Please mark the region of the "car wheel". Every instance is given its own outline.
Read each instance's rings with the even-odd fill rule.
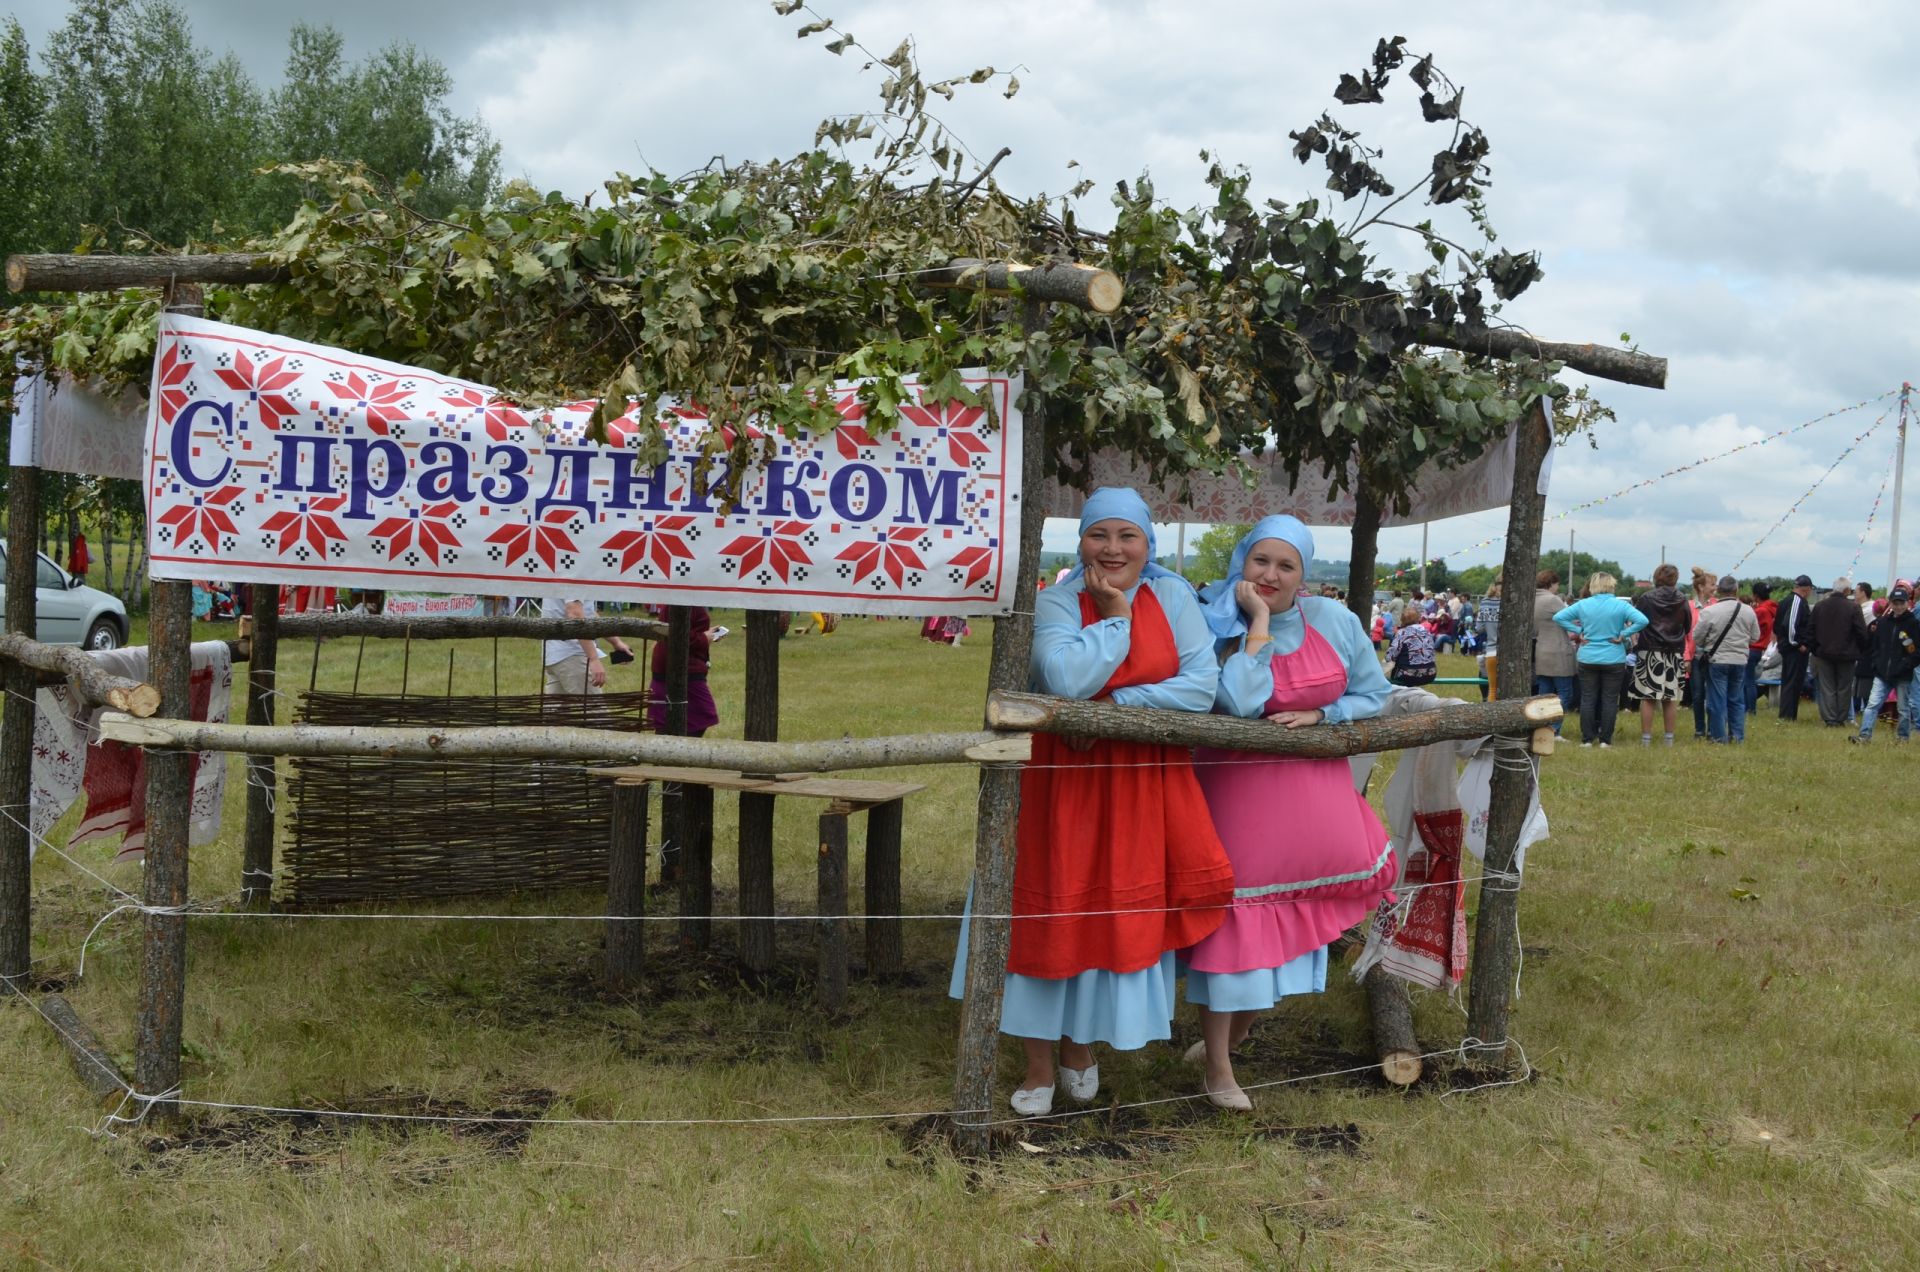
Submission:
[[[109,619],[103,618],[95,622],[89,629],[84,644],[85,649],[95,651],[113,650],[120,646],[121,639],[118,627]]]

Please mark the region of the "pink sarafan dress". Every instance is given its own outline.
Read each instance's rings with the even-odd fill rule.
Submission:
[[[1291,758],[1200,748],[1194,757],[1197,775],[1234,872],[1234,901],[1220,929],[1187,950],[1188,1000],[1217,1011],[1264,1010],[1285,996],[1324,990],[1328,943],[1366,918],[1391,891],[1398,869],[1384,826],[1354,786],[1347,760]],[[1308,624],[1296,651],[1271,657],[1273,688],[1263,713],[1323,709],[1347,692],[1348,669],[1333,644]]]

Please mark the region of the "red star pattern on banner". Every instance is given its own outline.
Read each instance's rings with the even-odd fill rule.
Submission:
[[[967,570],[964,586],[971,587],[987,574],[993,564],[994,556],[992,549],[984,547],[971,547],[960,552],[949,561],[950,566]]]
[[[440,549],[459,547],[459,539],[446,520],[458,509],[457,502],[446,501],[417,510],[410,516],[389,518],[374,526],[370,533],[373,538],[389,538],[388,560],[395,559],[416,542],[421,553],[436,565],[440,563]]]
[[[529,424],[525,414],[512,403],[502,398],[487,396],[474,389],[464,389],[458,394],[442,395],[440,400],[447,405],[471,411],[484,409],[483,424],[486,435],[492,441],[506,441],[509,429],[524,428]]]
[[[286,357],[276,358],[257,366],[246,355],[236,355],[233,367],[216,369],[216,374],[229,388],[246,392],[249,399],[258,405],[262,424],[271,429],[278,429],[282,420],[298,414],[297,408],[280,392],[301,380],[301,372],[285,370]]]
[[[930,407],[923,403],[916,406],[902,405],[901,415],[916,425],[938,430],[946,439],[953,463],[965,468],[974,455],[989,452],[988,444],[972,430],[986,418],[985,408],[965,406],[955,401]]]
[[[357,373],[348,373],[343,382],[328,381],[328,388],[338,398],[351,402],[353,409],[363,411],[368,428],[377,434],[388,435],[390,425],[408,417],[403,405],[413,394],[396,380],[372,386]]]
[[[843,422],[834,432],[833,436],[837,448],[842,457],[849,459],[858,459],[861,449],[877,446],[877,441],[861,422],[865,417],[865,407],[853,393],[839,398],[836,406]]]
[[[737,575],[743,578],[763,564],[772,571],[784,582],[789,582],[792,565],[813,563],[798,538],[809,529],[808,523],[797,521],[775,523],[766,533],[745,535],[736,538],[720,549],[721,555],[737,558]]]
[[[650,562],[663,576],[670,576],[673,562],[676,558],[692,560],[693,552],[679,533],[694,525],[695,518],[690,516],[669,516],[643,522],[639,529],[622,531],[609,538],[602,547],[621,553],[620,568],[623,572],[644,561]]]
[[[182,386],[192,370],[193,364],[183,356],[180,344],[168,344],[160,360],[158,371],[162,423],[171,425],[180,410],[186,406],[190,395]]]
[[[503,545],[507,553],[505,564],[511,566],[530,549],[549,569],[558,569],[558,556],[560,552],[578,553],[578,549],[566,528],[576,514],[568,509],[550,509],[537,523],[532,521],[501,527],[484,541]]]
[[[332,516],[346,501],[346,495],[334,495],[300,503],[295,511],[277,512],[260,526],[263,531],[280,535],[276,551],[282,554],[304,542],[325,558],[329,540],[345,540],[347,536]]]
[[[176,506],[160,516],[160,524],[173,527],[173,546],[182,548],[196,537],[203,539],[211,550],[219,551],[219,534],[237,534],[238,530],[226,506],[245,492],[239,485],[228,485],[204,496],[196,495],[190,505]]]
[[[853,583],[859,583],[876,568],[881,568],[897,587],[903,585],[905,570],[910,569],[924,571],[926,567],[917,552],[910,546],[924,536],[925,528],[896,527],[882,533],[878,540],[852,544],[838,553],[836,559],[850,561],[854,564]]]

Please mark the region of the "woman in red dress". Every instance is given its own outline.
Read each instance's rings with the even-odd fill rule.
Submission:
[[[1170,1037],[1175,1002],[1173,953],[1217,929],[1234,890],[1232,875],[1185,748],[1114,741],[1087,741],[1040,734],[1023,778],[1013,898],[1013,923],[1000,1030],[1024,1040],[1027,1076],[1011,1098],[1015,1112],[1034,1117],[1050,1111],[1056,1084],[1081,1103],[1096,1096],[1100,1082],[1091,1043],[1131,1050]],[[1155,563],[1150,512],[1134,491],[1104,487],[1088,499],[1081,519],[1080,566],[1064,581],[1038,594],[1030,680],[1036,692],[1138,706],[1206,712],[1212,705],[1218,675],[1212,637],[1191,587]],[[950,992],[962,996],[966,962],[965,923]]]

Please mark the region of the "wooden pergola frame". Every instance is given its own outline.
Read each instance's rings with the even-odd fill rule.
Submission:
[[[148,744],[147,840],[134,1089],[157,1096],[177,1087],[185,984],[185,920],[190,751],[181,746],[246,751],[250,774],[243,874],[250,900],[264,902],[267,892],[249,881],[272,876],[274,759],[291,744],[270,728],[278,639],[310,628],[371,635],[401,634],[366,620],[277,618],[278,587],[259,588],[245,726],[215,737],[187,719],[192,590],[184,581],[155,581],[151,601],[151,696],[112,727]],[[973,909],[954,1089],[956,1143],[965,1152],[987,1147],[997,1060],[1002,978],[1007,957],[1020,776],[1017,763],[983,762],[976,836]],[[989,675],[988,735],[961,735],[983,761],[1017,759],[1019,729],[1118,737],[1144,731],[1165,742],[1221,741],[1219,729],[1239,722],[1147,712],[1026,696],[1034,618],[1017,607],[996,621]],[[236,285],[281,280],[289,268],[264,256],[13,256],[6,265],[13,290],[90,290],[162,285],[171,311],[198,312],[201,283]],[[1473,703],[1389,730],[1316,731],[1314,753],[1351,754],[1453,736],[1530,735],[1559,717],[1557,700],[1532,701],[1532,606],[1503,607],[1498,701],[1481,710]],[[921,285],[1019,293],[1029,331],[1044,325],[1047,303],[1068,303],[1105,313],[1119,306],[1120,280],[1107,271],[1068,265],[1030,267],[958,259],[919,278]],[[1517,886],[1482,887],[1468,1028],[1483,1061],[1504,1056],[1516,947]],[[772,772],[801,758],[796,747],[778,744],[778,627],[773,611],[747,612],[745,742],[729,744],[728,761],[747,747],[756,771]],[[1552,440],[1545,406],[1537,402],[1519,429],[1504,572],[1507,580],[1531,580],[1537,567],[1544,500],[1537,479]],[[25,818],[0,822],[0,978],[17,979],[30,970],[30,882]],[[1589,373],[1630,383],[1663,385],[1665,360],[1589,346],[1543,345],[1521,336],[1510,351],[1470,343],[1477,333],[1430,333],[1432,344],[1558,358]],[[772,795],[742,793],[740,814],[741,914],[772,915]],[[1503,764],[1494,774],[1486,869],[1489,879],[1508,880],[1532,792],[1531,766]],[[40,511],[38,473],[16,468],[10,480],[8,594],[32,595]],[[1045,399],[1029,393],[1022,456],[1021,561],[1037,560],[1045,511],[1037,494],[1044,469],[1047,415]],[[0,660],[6,691],[31,699],[36,668],[72,661],[35,642],[33,606],[11,605]],[[33,713],[8,710],[0,734],[0,803],[26,810]],[[546,635],[552,624],[525,619],[424,620],[402,625],[414,635]],[[671,722],[683,733],[689,610],[675,606],[667,630]],[[767,970],[774,960],[772,923],[742,925],[739,956],[749,970]],[[1272,729],[1234,732],[1233,746],[1281,753],[1298,746],[1297,735]],[[634,619],[567,623],[569,637],[623,632]],[[863,758],[844,751],[832,757],[841,768]],[[898,763],[900,755],[881,746],[878,763]],[[162,1117],[179,1106],[148,1100]]]

